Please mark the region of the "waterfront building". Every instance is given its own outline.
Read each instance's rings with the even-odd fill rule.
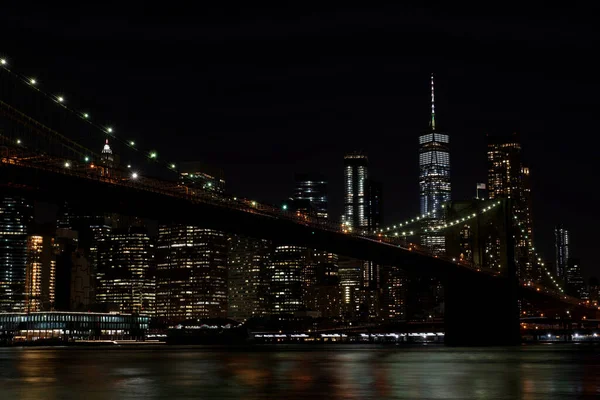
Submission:
[[[421,244],[435,254],[443,255],[445,251],[445,239],[443,233],[431,232],[434,228],[445,223],[445,214],[442,206],[451,200],[450,161],[449,135],[437,131],[435,115],[435,104],[434,79],[431,75],[431,107],[430,128],[428,132],[419,136],[419,179],[421,224],[423,231],[427,230],[429,232],[421,235]]]
[[[144,340],[149,324],[149,316],[113,313],[67,312],[50,311],[49,312],[13,313],[0,313],[0,337],[6,338],[9,343],[15,344],[23,342],[32,342],[42,339],[68,342],[79,340]]]

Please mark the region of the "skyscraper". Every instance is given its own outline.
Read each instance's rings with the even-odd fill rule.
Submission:
[[[269,267],[269,284],[271,312],[276,314],[293,313],[303,307],[303,289],[305,276],[304,276],[310,255],[310,250],[305,247],[292,245],[281,245],[275,247],[271,263]]]
[[[342,217],[342,221],[344,225],[353,230],[367,230],[369,220],[368,211],[368,160],[367,156],[357,152],[345,154],[344,161],[344,213]]]
[[[160,225],[159,230],[156,257],[156,277],[157,281],[156,304],[156,316],[164,321],[179,322],[194,318],[227,318],[227,238],[224,232],[187,225]]]
[[[268,309],[268,290],[269,283],[267,275],[272,249],[269,241],[262,239],[256,239],[232,234],[228,239],[227,265],[228,269],[228,317],[241,322],[255,316],[266,314]]]
[[[96,294],[97,303],[111,304],[118,308],[121,313],[136,313],[154,315],[155,297],[154,257],[154,246],[145,228],[137,227],[131,227],[127,229],[114,229],[110,237],[109,260],[103,259],[99,265],[97,273],[98,283]]]
[[[567,262],[570,256],[569,252],[570,242],[570,238],[569,231],[562,225],[556,226],[554,231],[555,235],[555,244],[556,266],[556,271],[557,277],[565,281],[566,281]]]
[[[0,312],[25,312],[25,289],[27,265],[28,229],[33,220],[33,204],[28,199],[18,196],[2,196],[0,202]]]
[[[55,296],[56,260],[53,252],[54,238],[44,235],[29,235],[27,239],[27,264],[25,290],[25,308],[27,312],[37,312],[41,311],[52,310],[54,306]]]
[[[582,299],[586,293],[586,288],[584,282],[580,260],[576,258],[568,258],[567,262],[567,266],[565,272],[565,277],[567,292],[572,296]]]
[[[328,214],[327,183],[326,179],[320,174],[295,174],[295,190],[293,199],[297,201],[304,201],[311,206],[316,215],[321,218],[327,218]],[[310,211],[308,210],[299,210],[302,211]]]
[[[516,217],[514,221],[515,243],[515,254],[517,259],[519,276],[523,279],[536,280],[540,277],[538,271],[534,271],[533,254],[533,237],[532,228],[531,205],[530,170],[523,165],[521,157],[521,147],[517,134],[509,136],[488,136],[488,194],[490,199],[503,198],[511,199],[512,208],[511,213]]]
[[[431,112],[430,129],[428,133],[419,136],[419,165],[420,173],[419,177],[420,195],[420,213],[422,217],[422,229],[429,231],[433,228],[445,222],[444,212],[441,206],[451,199],[449,135],[440,133],[436,130],[434,80],[432,73],[431,80]],[[443,254],[445,250],[445,239],[443,233],[430,232],[421,235],[421,244],[436,254]]]

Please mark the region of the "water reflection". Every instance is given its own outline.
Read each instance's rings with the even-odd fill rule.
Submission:
[[[288,346],[245,349],[220,349],[203,347],[181,348],[134,348],[89,349],[77,348],[29,349],[0,348],[0,385],[3,399],[161,399],[192,398],[215,399],[441,399],[562,399],[597,398],[600,394],[600,353],[597,348],[572,345],[553,345],[510,348],[473,349],[372,347],[343,346],[316,347]]]

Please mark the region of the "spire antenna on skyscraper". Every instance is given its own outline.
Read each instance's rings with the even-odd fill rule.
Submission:
[[[431,77],[431,119],[430,123],[432,132],[433,131],[435,131],[435,102],[434,81],[434,75],[432,72]]]

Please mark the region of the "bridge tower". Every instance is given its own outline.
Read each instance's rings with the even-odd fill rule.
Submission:
[[[497,275],[490,274],[483,282],[480,272],[465,269],[459,276],[448,276],[444,279],[445,297],[445,344],[461,346],[486,345],[518,345],[521,341],[519,325],[518,278],[515,250],[513,206],[510,199],[503,199],[497,211],[489,217],[478,217],[475,223],[476,228],[472,242],[475,243],[475,256],[472,261],[481,267],[479,263],[484,257],[479,255],[480,251],[484,253],[485,236],[489,236],[492,228],[496,236],[493,241],[498,242],[499,259],[492,264],[498,268]],[[457,230],[462,230],[466,227],[460,224],[446,237],[459,237]]]

